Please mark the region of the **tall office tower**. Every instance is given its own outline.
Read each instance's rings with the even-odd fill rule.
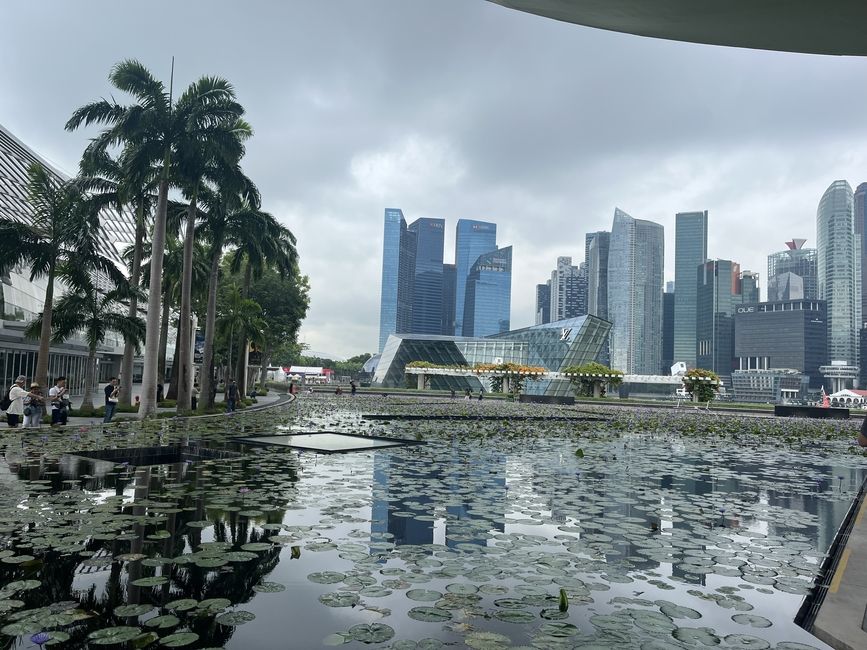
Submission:
[[[662,340],[662,366],[660,372],[664,375],[670,375],[671,366],[674,364],[674,314],[675,294],[673,290],[674,282],[667,282],[665,292],[663,295],[663,317]]]
[[[697,367],[715,372],[726,384],[730,384],[731,374],[734,367],[734,318],[736,306],[743,302],[739,291],[739,265],[729,260],[710,260],[697,268],[697,282],[696,357]]]
[[[793,284],[789,281],[774,279],[780,276],[790,273],[801,277],[802,295],[792,295],[791,299],[797,299],[802,298],[815,300],[819,298],[818,281],[818,253],[816,249],[804,248],[805,239],[794,238],[786,243],[786,250],[773,253],[768,256],[768,283],[769,291],[772,284],[779,288],[781,281],[785,284],[792,284],[791,291],[796,290],[798,282]]]
[[[463,324],[464,336],[483,337],[510,331],[510,307],[512,264],[512,246],[501,249],[482,254],[474,263],[467,278]]]
[[[587,308],[588,304],[588,277],[587,266],[585,262],[581,262],[578,267],[578,290],[576,303],[577,313],[578,316],[586,315],[588,312]]]
[[[861,311],[862,322],[867,312],[867,291],[865,287],[867,283],[867,183],[862,183],[857,186],[853,196],[854,206],[854,227],[858,244],[858,254],[860,265]],[[863,368],[861,372],[867,372]]]
[[[401,209],[385,209],[385,215],[381,293],[381,302],[379,348],[381,352],[390,334],[399,333],[408,333],[412,331],[412,311],[415,264],[416,240],[415,234],[407,229],[407,225]]]
[[[536,285],[535,320],[535,325],[545,324],[551,322],[551,282],[549,279],[546,283]]]
[[[462,219],[457,222],[455,248],[456,285],[454,310],[455,314],[455,323],[453,334],[459,336],[464,335],[462,323],[463,319],[466,283],[472,266],[481,255],[497,249],[496,240],[496,224],[474,220]]]
[[[684,362],[689,368],[696,367],[696,333],[697,267],[707,261],[708,212],[685,212],[676,214],[675,235],[675,280],[674,345],[674,362]]]
[[[585,244],[587,271],[587,313],[607,320],[608,316],[607,308],[608,296],[608,262],[611,232],[605,231],[599,231],[592,233],[588,233],[585,237]]]
[[[616,208],[611,235],[608,268],[608,319],[613,323],[610,338],[610,353],[611,367],[627,374],[658,374],[662,359],[664,232],[663,225],[635,218]]]
[[[581,291],[582,285],[580,267],[572,265],[572,257],[557,257],[557,268],[551,273],[551,296],[550,317],[552,322],[580,316]]]
[[[427,218],[419,218],[407,227],[409,231],[416,234],[416,248],[412,311],[412,333],[421,334],[442,334],[443,275],[444,235],[445,222],[443,219]]]
[[[850,185],[844,179],[833,182],[825,192],[819,204],[817,212],[818,289],[820,298],[827,301],[829,338],[829,354],[831,361],[845,361],[848,365],[857,366],[859,359],[858,349],[859,343],[858,332],[861,322],[860,268],[859,261],[860,246],[855,237],[853,214],[853,195]]]
[[[738,292],[743,303],[756,303],[760,302],[759,274],[746,270],[741,272],[738,278]]]
[[[441,334],[449,336],[454,336],[456,315],[455,311],[456,303],[455,299],[456,285],[456,264],[443,264],[443,294],[442,317],[442,327]]]

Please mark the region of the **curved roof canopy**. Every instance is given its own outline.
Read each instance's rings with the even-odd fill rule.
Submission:
[[[867,1],[863,0],[489,0],[503,6],[567,22],[614,31],[666,39],[708,44],[805,53],[867,56],[867,41],[863,28],[867,21]]]

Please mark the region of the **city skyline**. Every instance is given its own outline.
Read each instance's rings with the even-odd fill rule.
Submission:
[[[200,74],[222,74],[233,80],[256,134],[245,160],[271,211],[297,235],[302,271],[311,277],[311,308],[300,337],[314,350],[345,356],[376,350],[379,306],[375,292],[358,289],[379,286],[382,260],[368,252],[381,246],[383,207],[399,205],[407,214],[497,221],[499,239],[515,245],[512,327],[533,324],[534,287],[559,255],[583,261],[584,234],[609,228],[614,205],[665,226],[667,251],[674,251],[674,213],[709,210],[708,256],[736,259],[744,269],[764,274],[767,256],[787,237],[804,237],[815,247],[815,203],[832,180],[844,177],[856,188],[867,165],[864,74],[867,61],[858,58],[812,56],[676,43],[582,28],[511,11],[488,2],[346,3],[291,3],[258,7],[246,36],[231,35],[232,4],[217,0],[206,6],[193,2],[171,6],[175,20],[165,25],[156,7],[95,2],[88,17],[64,2],[53,8],[50,22],[40,4],[14,1],[4,7],[4,18],[17,27],[0,42],[0,122],[62,171],[73,174],[90,133],[62,131],[70,108],[111,92],[105,77],[111,64],[134,54],[167,84],[174,54],[176,88]],[[53,42],[66,56],[61,67],[51,50],[28,47],[35,41]],[[828,96],[848,97],[829,114]],[[228,52],[218,44],[231,36],[240,46]],[[672,254],[666,260],[665,279],[674,279]],[[80,48],[82,38],[100,43],[97,48]],[[265,66],[276,68],[272,75],[252,74]],[[202,28],[194,35],[184,26],[192,22]],[[453,233],[447,233],[445,247],[454,248]],[[443,31],[450,33],[450,47],[443,48]]]

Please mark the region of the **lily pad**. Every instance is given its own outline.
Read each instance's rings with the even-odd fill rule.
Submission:
[[[394,637],[395,633],[394,629],[387,625],[379,623],[373,623],[369,624],[361,624],[353,626],[348,630],[348,635],[351,639],[365,644],[380,643],[384,643]]]
[[[163,646],[173,648],[186,646],[196,642],[199,638],[199,635],[193,632],[179,632],[160,639],[159,643]]]
[[[220,615],[215,619],[217,623],[226,626],[240,626],[253,620],[257,617],[253,613],[242,610],[235,610],[237,611],[227,612]]]
[[[406,613],[412,619],[425,622],[445,622],[452,619],[452,615],[450,611],[441,608],[431,607],[413,607]]]
[[[91,632],[88,636],[90,643],[94,645],[111,645],[125,643],[137,637],[141,632],[140,628],[127,626],[118,626],[107,628]]]

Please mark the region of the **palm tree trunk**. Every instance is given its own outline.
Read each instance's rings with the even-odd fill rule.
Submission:
[[[163,253],[165,249],[167,209],[169,152],[167,150],[164,165],[164,173],[159,185],[159,195],[152,237],[152,247],[149,292],[147,315],[142,394],[139,412],[139,418],[153,417],[156,412],[156,385],[157,381],[160,313],[163,261]]]
[[[178,368],[177,395],[177,414],[191,409],[191,392],[193,368],[190,355],[191,345],[191,327],[192,323],[191,312],[192,276],[196,215],[196,195],[194,191],[187,213],[187,220],[184,244],[183,269],[181,288],[180,315],[178,334],[179,342],[179,354],[175,359],[175,364]]]
[[[96,346],[90,346],[87,361],[85,365],[84,376],[84,395],[80,409],[83,412],[93,411],[94,407],[92,396],[96,361]]]
[[[201,388],[199,404],[199,409],[203,410],[213,407],[214,403],[213,386],[214,344],[215,334],[216,306],[217,290],[219,278],[219,264],[222,250],[222,246],[215,243],[212,251],[205,327],[204,355],[201,372]]]
[[[167,290],[163,298],[162,313],[160,324],[160,340],[158,358],[158,371],[155,385],[159,383],[164,383],[166,374],[167,356],[167,344],[171,307],[170,291]]]
[[[165,399],[168,400],[177,399],[178,389],[178,379],[179,365],[177,362],[173,362],[172,370],[170,376],[168,388],[165,392]],[[179,335],[176,339],[174,354],[174,359],[177,360],[180,354],[180,345],[181,341]]]
[[[54,262],[52,262],[48,269],[47,285],[43,309],[39,348],[35,373],[35,381],[42,386],[49,386],[48,377],[50,346],[52,322],[55,269]]]
[[[143,242],[145,234],[144,215],[144,202],[140,201],[136,210],[136,230],[130,281],[133,293],[130,299],[128,314],[131,318],[137,316],[138,303],[137,292],[140,282],[141,261]],[[134,369],[134,359],[137,346],[132,341],[125,341],[123,358],[121,364],[120,379],[119,404],[131,407]]]
[[[246,329],[243,327],[239,333],[239,350],[237,364],[237,379],[241,394],[244,398],[248,394],[247,385],[247,368],[249,357],[249,344]],[[252,282],[252,266],[248,260],[245,272],[242,288],[242,298],[247,299],[249,295]]]

